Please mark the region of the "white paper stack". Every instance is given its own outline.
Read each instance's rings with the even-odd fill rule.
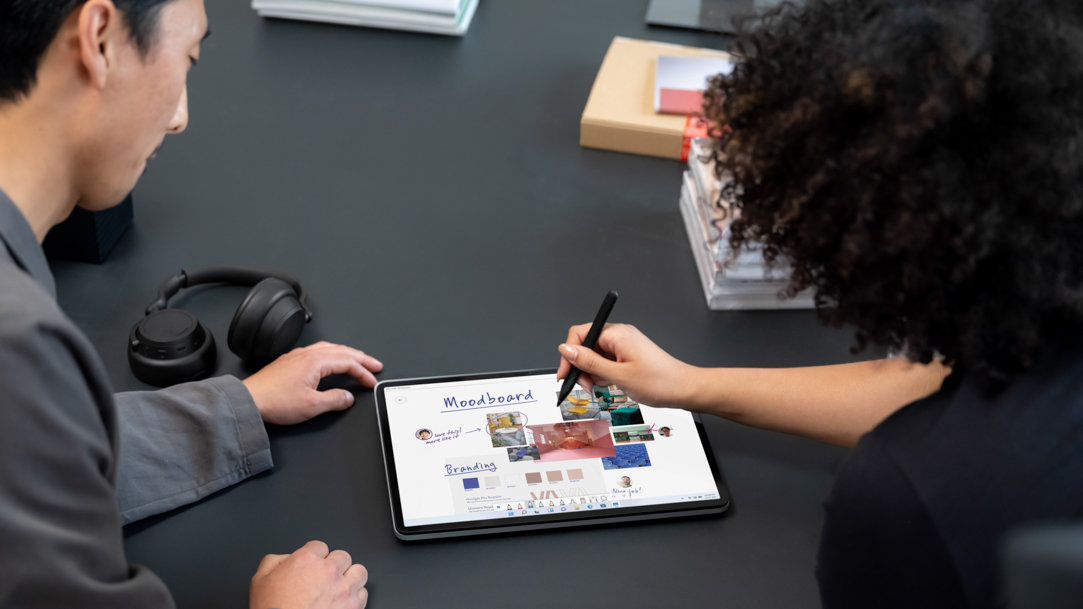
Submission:
[[[730,260],[729,229],[735,210],[729,203],[732,196],[724,193],[723,183],[715,176],[713,163],[710,159],[710,139],[697,139],[692,141],[688,162],[689,168],[684,174],[680,199],[680,209],[701,280],[708,307],[716,310],[813,308],[813,299],[809,292],[803,292],[792,298],[780,298],[779,294],[788,284],[789,271],[787,265],[778,263],[771,269],[766,268],[760,247],[748,246],[734,259]]]
[[[478,0],[252,0],[252,6],[260,16],[314,21],[462,36],[467,31],[477,7]]]

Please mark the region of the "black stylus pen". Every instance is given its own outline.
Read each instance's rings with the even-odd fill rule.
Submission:
[[[618,295],[617,291],[609,291],[605,297],[599,310],[582,344],[585,348],[592,349],[596,342],[617,299]],[[560,389],[557,401],[558,406],[567,398],[575,386],[581,371],[573,365]]]

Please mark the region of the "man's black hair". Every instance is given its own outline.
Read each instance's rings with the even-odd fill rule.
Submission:
[[[30,92],[36,82],[37,72],[43,55],[56,36],[62,24],[76,9],[84,4],[87,0],[1,0],[0,5],[0,102],[15,101]],[[153,45],[160,9],[171,0],[112,0],[123,15],[131,35],[141,53],[146,54]]]

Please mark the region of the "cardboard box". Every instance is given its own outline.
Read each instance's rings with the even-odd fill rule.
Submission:
[[[722,51],[619,37],[615,37],[602,62],[581,117],[580,146],[684,160],[692,138],[706,136],[706,124],[697,117],[657,114],[654,109],[654,75],[658,55],[729,58],[729,54]]]

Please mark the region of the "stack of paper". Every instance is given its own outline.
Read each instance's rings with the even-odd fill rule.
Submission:
[[[252,6],[261,16],[338,23],[344,24],[461,36],[467,31],[476,9],[479,0],[252,0]]]
[[[792,298],[780,298],[779,294],[788,284],[789,270],[785,264],[778,263],[768,270],[763,260],[761,248],[748,245],[731,260],[729,242],[729,227],[736,209],[731,205],[735,195],[716,176],[713,162],[710,157],[710,140],[696,138],[692,143],[681,191],[680,208],[709,309],[776,309],[813,308],[813,300],[810,293],[804,292]]]

